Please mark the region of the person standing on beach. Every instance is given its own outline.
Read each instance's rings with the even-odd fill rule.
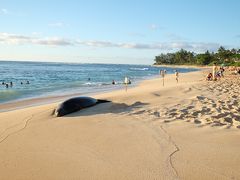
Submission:
[[[165,70],[160,70],[160,75],[162,76],[163,80],[163,87],[164,85],[164,80],[165,74]]]
[[[167,70],[166,69],[163,70],[165,75],[166,73],[167,75]]]
[[[175,71],[175,74],[177,83],[178,83],[179,73],[176,69]]]
[[[215,82],[216,78],[217,66],[215,62],[213,66],[213,71],[212,76],[213,74],[213,79]]]
[[[127,88],[129,81],[128,77],[125,77],[124,80],[125,87],[125,91],[127,91]]]
[[[132,83],[129,77],[126,76],[124,79],[123,85],[124,83],[125,85],[125,89],[127,92],[127,86],[131,84]]]

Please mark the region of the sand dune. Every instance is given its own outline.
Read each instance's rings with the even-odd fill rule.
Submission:
[[[52,117],[52,112],[58,103],[49,104],[10,111],[0,113],[0,179],[240,179],[240,157],[240,146],[239,135],[240,119],[239,90],[240,78],[235,76],[229,76],[217,82],[204,82],[206,71],[182,74],[181,73],[177,84],[173,75],[167,75],[164,88],[162,85],[162,78],[144,81],[139,86],[129,89],[126,93],[124,89],[117,91],[96,95],[96,98],[108,99],[113,102],[99,105],[73,113],[63,117]]]

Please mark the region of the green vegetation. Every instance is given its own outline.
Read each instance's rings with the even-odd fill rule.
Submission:
[[[240,49],[234,49],[228,50],[221,46],[218,50],[218,51],[214,53],[215,52],[210,53],[209,51],[204,52],[206,53],[198,54],[182,49],[179,51],[174,53],[160,54],[161,55],[155,57],[155,65],[162,65],[160,64],[169,65],[213,65],[211,64],[216,63],[219,65],[223,64],[227,66],[240,66]]]

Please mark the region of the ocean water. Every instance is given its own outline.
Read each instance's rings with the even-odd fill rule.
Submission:
[[[172,74],[176,68],[167,68],[155,67],[147,65],[134,65],[112,64],[91,64],[69,63],[60,63],[38,62],[24,62],[4,61],[0,61],[0,103],[24,99],[39,97],[53,96],[73,94],[77,93],[83,95],[115,89],[124,87],[122,83],[126,75],[132,80],[132,86],[142,80],[150,78],[154,76],[158,76],[160,69],[166,69],[168,74]],[[198,69],[186,68],[177,68],[180,73],[195,71]],[[8,83],[12,82],[13,86],[8,88],[4,85],[2,85],[2,82]],[[112,85],[112,80],[115,80],[116,85]],[[26,84],[28,80],[30,84]]]

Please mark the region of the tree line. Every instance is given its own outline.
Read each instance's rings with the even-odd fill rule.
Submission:
[[[199,54],[182,49],[174,53],[169,53],[163,54],[163,53],[155,57],[155,65],[159,65],[163,64],[170,65],[185,65],[183,64],[192,65],[211,65],[215,63],[219,65],[223,64],[227,66],[240,66],[240,49],[234,49],[234,48],[230,50],[225,48],[221,46],[218,50],[217,52],[211,52],[207,51],[204,53],[199,53]]]

